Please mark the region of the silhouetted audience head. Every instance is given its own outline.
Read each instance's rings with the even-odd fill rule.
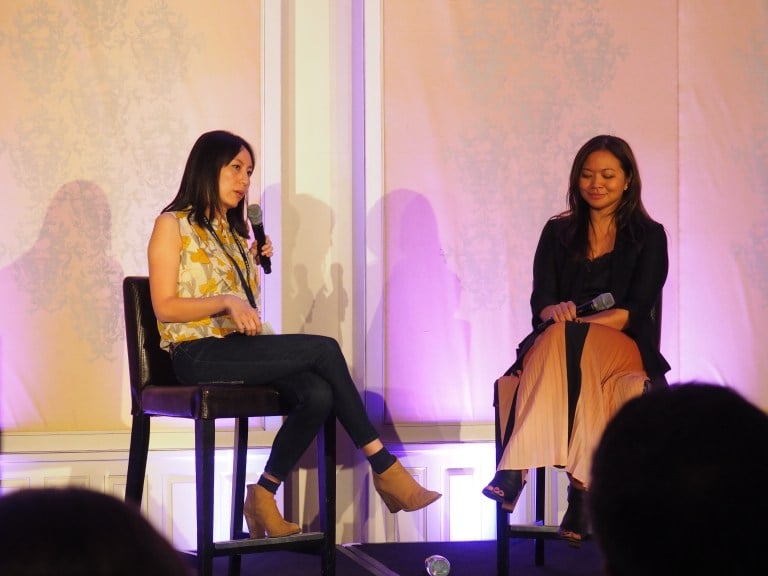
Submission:
[[[191,571],[180,555],[170,544],[141,514],[137,508],[109,495],[81,488],[64,488],[60,489],[26,489],[13,492],[0,498],[0,574],[18,576],[134,576],[138,575],[191,576]]]
[[[768,574],[768,553],[763,547],[768,501],[768,415],[728,388],[709,384],[689,383],[650,393],[629,401],[609,423],[594,455],[589,499],[594,534],[604,555],[606,571],[610,576],[723,575]]]

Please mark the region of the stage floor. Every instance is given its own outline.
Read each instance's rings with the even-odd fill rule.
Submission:
[[[378,544],[345,544],[337,547],[336,564],[336,576],[425,576],[424,559],[434,553],[447,557],[451,564],[450,576],[496,576],[496,541],[472,541],[464,542],[396,543]],[[579,549],[570,549],[564,541],[552,540],[545,543],[545,566],[534,566],[534,540],[512,539],[510,543],[510,565],[509,576],[602,576],[602,560],[594,542],[589,540]],[[269,552],[261,554],[246,555],[242,559],[241,576],[257,576],[267,574],[283,576],[312,576],[320,574],[320,565],[318,557],[294,552]],[[226,576],[228,565],[226,558],[216,558],[214,562],[214,572],[216,576]],[[194,566],[194,557],[189,556],[189,565]]]
[[[369,574],[377,576],[425,576],[424,559],[433,554],[438,554],[448,559],[451,564],[450,576],[497,576],[496,561],[496,541],[401,543],[391,544],[347,544],[339,547],[338,555],[353,560],[361,569],[360,576]],[[602,576],[602,558],[593,541],[587,541],[578,549],[570,548],[565,541],[553,540],[545,542],[545,565],[536,567],[534,560],[534,540],[512,539],[510,543],[510,576]]]

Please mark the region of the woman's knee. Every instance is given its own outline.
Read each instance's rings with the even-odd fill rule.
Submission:
[[[309,373],[304,375],[300,389],[296,391],[298,397],[305,410],[311,411],[315,413],[326,414],[332,410],[334,402],[334,396],[331,386],[323,379],[313,374]]]
[[[559,341],[563,339],[565,335],[566,326],[566,322],[557,322],[546,328],[546,330],[538,337],[542,342]]]
[[[555,350],[559,350],[563,349],[565,341],[565,332],[566,322],[558,322],[551,325],[542,333],[537,337],[533,345],[523,361],[526,363],[530,362],[532,357],[541,357],[546,358]]]
[[[331,337],[325,336],[318,336],[320,343],[324,350],[327,354],[343,356],[340,345],[337,340]]]
[[[334,399],[333,390],[329,384],[323,380],[318,380],[316,385],[312,387],[309,393],[311,403],[319,408],[321,407],[328,410],[333,409]]]

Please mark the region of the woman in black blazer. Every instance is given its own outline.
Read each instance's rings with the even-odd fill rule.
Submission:
[[[661,380],[670,367],[658,350],[658,332],[654,315],[668,272],[667,238],[663,226],[650,218],[641,202],[641,180],[632,149],[622,138],[602,134],[586,142],[576,154],[570,174],[567,211],[550,219],[543,228],[534,259],[531,303],[533,332],[523,343],[510,373],[517,387],[508,410],[504,450],[495,476],[482,492],[511,511],[519,498],[528,468],[550,465],[565,467],[570,480],[568,506],[559,533],[572,544],[579,545],[588,527],[583,499],[589,483],[591,456],[607,422],[628,399],[641,394],[651,380]],[[588,302],[605,293],[613,294],[614,307],[584,315],[577,313],[577,305]]]

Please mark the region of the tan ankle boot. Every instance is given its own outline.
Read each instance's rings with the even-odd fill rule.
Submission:
[[[401,510],[409,512],[421,509],[432,503],[441,497],[440,493],[428,490],[419,485],[397,459],[394,464],[381,474],[373,473],[373,485],[387,506],[390,512],[395,513]]]
[[[246,497],[244,505],[244,513],[251,538],[263,538],[265,534],[271,537],[283,537],[300,533],[301,529],[298,524],[285,521],[278,510],[274,495],[258,484],[251,484],[246,486]]]

